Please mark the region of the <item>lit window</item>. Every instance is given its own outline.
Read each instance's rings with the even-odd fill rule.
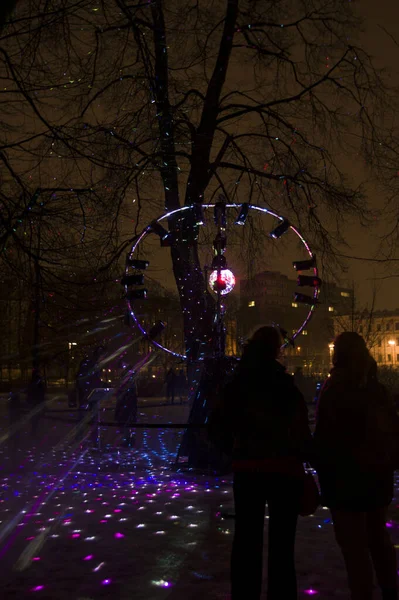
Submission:
[[[302,332],[302,335],[307,335],[308,333],[306,329],[305,328]]]
[[[248,307],[255,307],[255,301],[253,300],[248,303]]]
[[[295,302],[292,302],[292,307],[297,308],[298,306],[299,305]]]
[[[342,297],[350,297],[350,293],[348,292],[341,291],[341,293],[340,293]]]
[[[330,306],[329,305],[328,310],[329,312],[333,312],[334,311],[334,307]]]

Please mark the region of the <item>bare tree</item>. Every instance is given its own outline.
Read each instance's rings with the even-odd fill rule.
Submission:
[[[93,199],[84,198],[91,190],[72,190],[52,188],[37,190],[23,213],[15,217],[11,214],[7,220],[12,224],[4,229],[1,238],[1,304],[9,308],[1,317],[7,319],[2,328],[4,334],[9,336],[13,352],[3,350],[0,361],[3,365],[12,363],[21,365],[22,377],[31,367],[36,368],[61,351],[59,347],[67,349],[68,327],[72,330],[75,322],[83,317],[97,318],[106,308],[105,300],[111,281],[113,288],[116,275],[109,269],[96,274],[102,264],[98,251],[102,248],[101,238],[104,231],[93,208]],[[12,203],[8,202],[5,206],[12,209]]]
[[[18,189],[17,202],[2,195],[2,225],[6,234],[12,226],[11,216],[25,211],[35,187],[52,187],[55,176],[60,187],[93,189],[99,204],[91,208],[101,216],[106,209],[108,232],[100,254],[104,263],[120,256],[128,242],[127,221],[132,218],[132,203],[143,217],[153,216],[163,205],[167,211],[215,197],[220,191],[229,199],[261,203],[287,214],[309,234],[319,253],[332,257],[338,243],[343,243],[339,226],[344,218],[355,217],[365,224],[369,216],[364,193],[346,178],[341,158],[360,154],[377,172],[383,163],[392,175],[397,144],[388,125],[393,110],[389,91],[368,55],[352,38],[360,24],[351,4],[343,0],[322,1],[316,0],[228,0],[224,2],[184,0],[129,2],[125,0],[57,0],[26,0],[17,5],[18,10],[0,38],[1,76],[1,97],[4,126],[0,136],[0,163]],[[171,252],[175,277],[184,313],[187,350],[210,338],[212,306],[204,285],[197,245],[198,227],[188,218],[183,222],[169,221],[169,227],[177,232]]]
[[[7,22],[8,19],[12,12],[15,8],[16,4],[16,0],[3,0],[3,1],[0,7],[0,32]]]

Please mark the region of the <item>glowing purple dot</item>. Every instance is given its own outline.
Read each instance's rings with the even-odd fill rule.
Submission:
[[[88,561],[93,559],[93,555],[88,555],[84,557],[83,560]]]
[[[118,532],[114,534],[114,538],[119,539],[123,538],[126,536],[123,534]]]
[[[105,579],[101,581],[102,585],[109,585],[111,583],[111,579]]]
[[[80,536],[80,534],[79,533],[75,533],[70,536],[74,539],[79,538]]]
[[[42,585],[38,585],[40,586],[36,586],[30,591],[35,592],[40,591],[44,589],[44,586]]]
[[[304,590],[304,593],[308,595],[316,595],[319,593],[316,590],[312,589],[306,589],[308,590]]]
[[[34,557],[33,556],[32,561],[37,561],[41,560],[40,557]]]
[[[386,524],[387,529],[388,528],[392,528],[393,527],[392,523],[388,522]]]

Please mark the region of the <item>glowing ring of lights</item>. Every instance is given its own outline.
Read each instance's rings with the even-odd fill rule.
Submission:
[[[300,327],[292,336],[293,341],[303,331],[310,320],[314,312],[320,290],[320,286],[315,286],[313,293],[314,304],[310,306],[308,313]],[[136,251],[140,243],[153,231],[151,224],[143,230],[135,240],[129,254],[129,258],[133,259]],[[281,223],[287,219],[266,208],[253,205],[248,205],[248,212],[252,210],[275,217]],[[185,206],[164,214],[152,222],[159,223],[169,219],[172,215],[176,215],[188,210],[193,210],[193,206]],[[295,233],[303,245],[311,260],[315,257],[308,243],[298,230],[293,225],[289,225],[289,229]],[[174,352],[161,344],[154,340],[150,340],[151,344],[157,348],[182,360],[186,360],[186,355]],[[144,328],[135,314],[129,299],[127,297],[127,303],[130,315],[143,335],[147,337],[148,333]],[[240,209],[242,204],[226,204],[226,209]],[[213,209],[216,204],[202,204],[203,209]],[[314,276],[318,278],[318,269],[316,263],[312,268]],[[129,265],[126,266],[125,274],[129,275]],[[125,286],[125,291],[127,291],[128,286]]]

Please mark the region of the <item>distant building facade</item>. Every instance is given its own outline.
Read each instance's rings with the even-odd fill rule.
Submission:
[[[251,279],[240,281],[240,309],[238,321],[239,335],[245,338],[257,327],[261,325],[274,323],[287,330],[289,336],[293,335],[304,321],[309,311],[309,306],[294,302],[294,293],[298,291],[309,294],[313,291],[309,288],[299,288],[296,281],[278,272],[272,271],[265,271],[256,275]],[[305,375],[323,375],[327,373],[330,367],[330,345],[334,335],[334,316],[350,313],[354,304],[353,290],[330,283],[323,283],[315,313],[307,326],[296,339],[294,348],[287,348],[285,354],[285,360],[288,370],[293,372],[300,366]]]
[[[377,362],[378,366],[384,366],[399,369],[399,308],[393,311],[378,311],[357,313],[334,317],[334,330],[335,336],[343,331],[355,331],[364,337],[373,357]]]

